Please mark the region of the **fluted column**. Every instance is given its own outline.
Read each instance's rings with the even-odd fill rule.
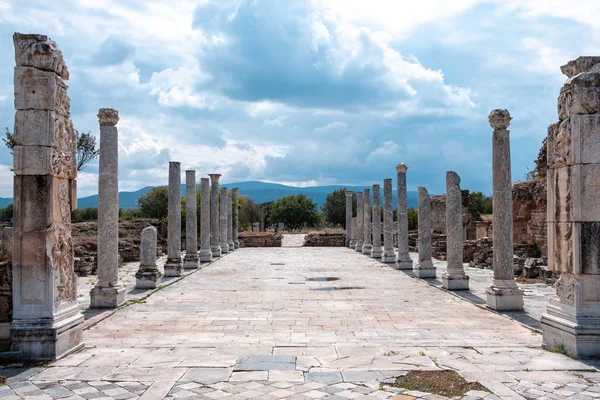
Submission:
[[[489,123],[494,130],[492,138],[493,206],[493,265],[494,277],[492,285],[486,291],[488,307],[495,310],[523,310],[523,292],[518,288],[514,278],[513,253],[512,186],[511,175],[510,142],[508,127],[512,118],[507,110],[496,109],[489,114]]]
[[[228,214],[227,210],[228,206],[228,189],[222,186],[220,196],[220,211],[219,216],[220,236],[219,245],[223,254],[228,253],[229,251],[229,246],[227,240],[227,228]]]
[[[238,196],[239,188],[233,188],[232,191],[233,218],[233,237],[234,249],[238,249],[240,247],[239,236],[239,215],[238,200]]]
[[[396,166],[397,176],[397,219],[398,241],[398,251],[395,268],[401,270],[408,270],[413,269],[413,262],[409,255],[408,232],[408,218],[407,195],[406,173],[408,168],[404,163],[400,163]]]
[[[347,247],[350,247],[350,245],[352,234],[352,206],[353,194],[350,190],[345,192],[346,200],[346,209],[345,220],[346,240],[345,242]]]
[[[181,167],[179,162],[169,162],[169,169],[168,196],[168,252],[167,261],[164,267],[164,275],[167,277],[176,277],[181,276],[182,272],[181,247],[181,186],[180,181]]]
[[[383,218],[383,227],[384,245],[382,258],[382,262],[387,263],[395,263],[396,259],[393,243],[393,221],[392,198],[392,179],[384,179],[384,195]]]
[[[210,244],[211,236],[211,222],[210,199],[210,187],[209,178],[201,178],[200,191],[201,203],[200,216],[201,220],[200,241],[199,261],[203,263],[212,261],[211,242]]]
[[[427,189],[423,187],[418,187],[418,194],[418,262],[414,269],[415,275],[420,278],[436,278],[436,269],[432,261],[432,240],[431,217],[431,201]]]
[[[189,169],[186,173],[186,253],[184,257],[184,269],[197,269],[199,262],[198,248],[197,231],[197,209],[196,186],[195,171]]]
[[[463,265],[463,247],[462,194],[460,186],[461,181],[459,175],[453,171],[446,172],[446,229],[447,267],[442,276],[443,287],[449,290],[469,290],[469,278],[465,273]]]
[[[381,214],[380,186],[381,185],[375,183],[372,187],[373,194],[372,192],[373,199],[372,208],[372,246],[373,246],[370,256],[378,259],[382,257],[381,232],[382,227]]]
[[[211,247],[212,257],[221,257],[220,237],[219,194],[219,184],[220,174],[209,174],[211,181],[211,200],[210,209],[211,241],[210,239]]]
[[[363,246],[364,235],[363,231],[364,227],[363,225],[364,217],[364,206],[363,193],[359,192],[356,193],[357,199],[357,237],[355,247],[356,252],[362,252]]]

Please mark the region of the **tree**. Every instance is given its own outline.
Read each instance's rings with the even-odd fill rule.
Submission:
[[[167,219],[168,213],[168,190],[167,186],[158,186],[150,189],[146,194],[139,197],[137,201],[138,208],[142,215],[147,218],[155,218],[161,220]]]
[[[481,192],[472,192],[471,197],[475,205],[476,210],[481,214],[492,214],[493,211],[492,206],[492,197],[487,196]]]
[[[4,142],[6,146],[9,150],[12,156],[14,150],[15,142],[14,135],[9,131],[8,127],[5,127],[5,137],[1,139]]]
[[[239,213],[239,222],[243,231],[248,230],[253,230],[253,224],[260,221],[260,205],[256,204],[252,200],[248,198],[243,196],[239,196],[238,201],[240,206]]]
[[[414,230],[418,229],[418,210],[412,207],[407,210],[408,222],[408,229],[410,230]]]
[[[13,204],[10,204],[3,208],[0,208],[0,220],[2,220],[6,221],[11,219],[12,217],[13,219]]]
[[[296,230],[305,226],[311,227],[319,223],[319,215],[317,209],[317,205],[314,201],[303,194],[285,196],[274,203],[271,210],[271,214],[269,219],[272,224],[283,222],[289,230]]]
[[[344,229],[346,226],[346,194],[347,188],[340,188],[327,195],[326,200],[322,208],[326,222],[335,225],[341,225]],[[356,209],[356,196],[352,196],[352,200],[353,216]]]

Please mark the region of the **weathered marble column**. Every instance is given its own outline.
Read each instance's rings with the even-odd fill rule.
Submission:
[[[119,251],[118,218],[118,132],[116,125],[119,119],[118,111],[111,108],[100,108],[98,115],[100,126],[98,205],[98,220],[97,261],[98,279],[96,284],[90,292],[90,308],[115,308],[121,306],[125,300],[125,288],[118,282]]]
[[[345,191],[346,201],[345,225],[346,239],[345,243],[348,248],[350,245],[352,234],[352,216],[353,196],[353,192],[349,191]]]
[[[409,255],[408,232],[408,218],[407,195],[406,173],[408,168],[404,163],[400,163],[396,166],[397,176],[397,219],[398,241],[398,251],[395,268],[401,270],[409,270],[413,269],[413,262]]]
[[[371,253],[371,257],[379,259],[382,257],[382,243],[381,239],[382,231],[381,210],[380,189],[380,185],[375,183],[372,187],[373,194],[372,215],[372,243],[373,247]]]
[[[157,254],[157,230],[155,226],[150,226],[143,229],[141,234],[140,249],[140,265],[138,270],[135,275],[136,279],[136,289],[152,289],[157,287],[157,285],[161,278],[161,274],[156,264]]]
[[[232,191],[233,218],[233,237],[234,249],[238,249],[240,247],[239,236],[239,211],[238,204],[239,188],[233,188]]]
[[[469,278],[465,273],[463,265],[463,224],[462,215],[463,211],[462,202],[462,194],[460,186],[461,181],[459,175],[453,171],[446,172],[446,237],[447,259],[447,266],[446,271],[442,274],[443,287],[449,290],[469,290]]]
[[[200,245],[199,260],[201,263],[212,262],[211,241],[211,221],[210,198],[210,184],[208,178],[201,178],[200,192],[201,202],[201,210],[200,208],[201,218]]]
[[[507,110],[496,109],[489,114],[489,122],[494,130],[492,138],[493,206],[493,269],[494,275],[492,285],[486,289],[487,307],[496,310],[523,310],[523,292],[518,288],[514,277],[513,244],[512,193],[510,143],[509,131],[505,128],[509,126],[511,118]]]
[[[396,259],[393,243],[393,220],[392,197],[392,179],[384,179],[384,195],[383,218],[383,230],[384,242],[382,258],[382,262],[387,263],[395,263]]]
[[[164,275],[167,277],[177,277],[182,275],[181,244],[181,208],[180,177],[181,167],[179,162],[169,162],[169,169],[168,194],[168,251],[167,260],[164,266]]]
[[[211,200],[210,209],[211,241],[210,239],[211,247],[212,257],[220,257],[222,253],[220,245],[220,228],[219,205],[219,184],[220,174],[209,174],[211,181]]]
[[[364,189],[363,196],[364,207],[363,210],[363,243],[362,254],[369,255],[370,257],[373,246],[372,245],[372,227],[371,204],[371,200],[370,189]]]
[[[184,269],[197,269],[199,264],[198,244],[197,235],[197,205],[196,186],[195,171],[189,169],[186,173],[186,252],[183,265]]]
[[[436,269],[432,261],[432,240],[431,217],[431,201],[427,189],[419,186],[418,191],[418,262],[414,269],[415,275],[420,278],[436,278]]]
[[[349,247],[352,249],[355,249],[356,245],[357,237],[357,233],[358,229],[357,224],[357,217],[353,217],[352,220],[351,240],[350,243]]]
[[[228,189],[222,186],[220,196],[220,211],[219,215],[220,237],[219,245],[223,254],[229,252],[229,248],[227,234],[228,210],[227,212],[228,204]]]
[[[357,199],[357,237],[355,247],[356,252],[362,252],[364,237],[363,228],[364,228],[363,224],[364,220],[364,206],[363,193],[359,192],[356,193]]]
[[[554,274],[561,274],[555,285],[556,294],[549,302],[547,310],[541,319],[544,347],[551,350],[564,350],[572,358],[600,357],[600,190],[600,101],[600,57],[580,57],[560,69],[569,78],[561,89],[558,99],[559,122],[550,125],[548,129],[547,148],[548,169],[547,174],[548,265]]]
[[[231,252],[235,250],[235,246],[233,240],[233,212],[232,193],[229,193],[227,200],[227,238],[229,251]]]
[[[65,82],[70,77],[62,53],[54,41],[43,35],[30,35],[15,33],[13,37],[16,65],[14,71],[15,137],[14,158],[14,218],[12,265],[12,321],[10,334],[13,350],[22,352],[23,358],[29,360],[51,360],[60,358],[82,347],[82,325],[84,320],[77,301],[77,277],[74,271],[74,256],[71,234],[71,211],[76,208],[76,148],[77,138],[70,117],[70,103]]]

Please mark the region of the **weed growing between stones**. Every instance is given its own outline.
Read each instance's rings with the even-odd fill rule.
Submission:
[[[396,380],[391,386],[396,387],[450,397],[461,396],[472,390],[476,390],[490,392],[490,391],[478,382],[468,382],[455,371],[447,370],[441,371],[411,371],[406,375],[396,378]]]

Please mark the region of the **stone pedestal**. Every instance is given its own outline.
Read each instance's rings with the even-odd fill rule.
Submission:
[[[240,247],[239,234],[239,211],[238,198],[239,188],[233,188],[232,191],[233,218],[233,237],[234,249],[238,249]]]
[[[415,275],[420,278],[436,278],[436,269],[432,261],[432,241],[431,218],[431,200],[426,188],[419,186],[418,191],[418,263],[414,268]]]
[[[219,245],[221,249],[221,253],[224,254],[229,252],[229,246],[227,241],[227,237],[228,213],[227,209],[228,207],[228,189],[222,186],[220,194],[220,211],[219,216],[220,238]]]
[[[396,259],[393,243],[393,221],[392,198],[392,179],[384,179],[384,195],[383,218],[383,234],[384,238],[382,259],[381,261],[385,263],[395,263]]]
[[[549,125],[547,143],[547,192],[548,266],[559,278],[555,285],[556,294],[549,302],[547,310],[541,319],[544,347],[550,350],[564,350],[571,357],[584,358],[600,356],[600,193],[600,113],[600,57],[581,57],[560,68],[569,79],[560,90],[558,101],[559,122]]]
[[[350,191],[345,191],[346,201],[345,206],[346,204],[345,213],[345,225],[346,239],[345,243],[348,248],[350,245],[352,234],[352,218],[353,212],[352,214],[353,193]]]
[[[209,174],[211,182],[211,187],[210,222],[211,236],[210,240],[211,246],[212,257],[221,257],[220,236],[220,228],[219,205],[219,184],[220,174]]]
[[[212,261],[211,240],[211,221],[210,198],[210,184],[208,178],[201,178],[200,192],[201,202],[201,220],[200,243],[199,261],[202,263],[210,262]]]
[[[372,246],[372,231],[371,208],[370,189],[364,189],[363,196],[363,239],[362,254],[371,256]]]
[[[408,219],[407,196],[406,173],[408,168],[404,163],[400,163],[396,166],[397,176],[397,219],[398,241],[398,252],[396,260],[395,268],[401,270],[413,270],[413,263],[409,254],[408,231]]]
[[[378,259],[382,258],[383,253],[381,239],[382,228],[381,213],[380,188],[380,184],[375,184],[372,186],[373,194],[372,217],[372,246],[371,257]]]
[[[355,247],[355,251],[362,252],[363,247],[364,233],[364,228],[363,224],[364,220],[364,200],[363,193],[358,192],[356,193],[357,199],[357,237]]]
[[[161,274],[156,264],[157,248],[157,229],[153,225],[144,229],[141,234],[140,249],[140,265],[138,270],[135,275],[136,279],[136,289],[152,289],[156,288],[158,283],[161,279]]]
[[[235,245],[233,239],[233,214],[232,195],[230,194],[227,198],[227,239],[228,247],[230,252],[235,250]]]
[[[183,269],[197,269],[199,265],[198,245],[197,236],[197,208],[195,171],[189,169],[186,173],[186,253],[184,257],[183,264]]]
[[[442,276],[443,287],[449,290],[469,290],[469,278],[465,273],[463,265],[463,232],[462,209],[462,195],[460,187],[460,177],[453,171],[446,172],[446,237],[447,259],[447,267]]]
[[[492,285],[486,289],[487,307],[498,311],[523,310],[523,292],[517,287],[514,277],[513,254],[512,184],[511,178],[510,144],[509,131],[505,128],[509,126],[511,118],[508,111],[498,109],[492,111],[489,116],[489,122],[494,130],[492,141],[493,204],[493,265],[494,277]]]
[[[168,251],[167,260],[164,266],[164,273],[165,277],[178,277],[182,275],[181,244],[181,208],[180,179],[181,167],[179,162],[169,162],[169,169],[168,196]]]

